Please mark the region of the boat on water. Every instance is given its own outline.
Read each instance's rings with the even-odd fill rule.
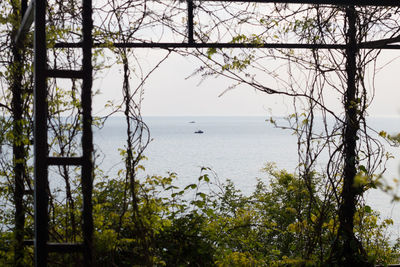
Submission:
[[[188,123],[197,123],[195,121],[191,121]]]
[[[200,130],[198,130],[193,133],[197,134],[201,134],[205,132],[201,130]]]

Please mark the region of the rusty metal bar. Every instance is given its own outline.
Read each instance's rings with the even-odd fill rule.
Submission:
[[[398,7],[400,6],[400,2],[397,0],[342,0],[195,0],[193,1],[210,2],[226,2],[249,3],[278,3],[301,4],[309,4],[338,5],[343,5],[366,6],[389,6]]]
[[[94,43],[93,46],[95,48],[107,47],[110,45],[114,47],[121,48],[249,48],[272,49],[335,49],[342,50],[346,49],[346,44],[310,44],[288,43],[265,43],[261,44],[251,43],[138,43],[134,42],[128,43],[120,43],[115,43],[110,44],[100,43]],[[400,45],[387,45],[377,46],[375,42],[371,42],[369,43],[365,43],[359,44],[359,49],[375,49],[396,50],[400,49]],[[60,43],[55,44],[54,48],[81,48],[83,43]]]
[[[65,253],[78,252],[82,252],[83,246],[83,244],[77,243],[52,243],[48,242],[47,245],[49,253],[50,252]]]
[[[34,229],[35,237],[34,241],[35,245],[34,249],[35,253],[35,267],[47,267],[47,257],[48,253],[46,244],[48,239],[48,215],[47,211],[48,205],[48,197],[47,193],[48,183],[48,171],[46,161],[48,151],[47,134],[47,115],[48,117],[47,104],[46,66],[47,60],[45,22],[46,1],[42,0],[35,3],[34,14],[35,27],[34,38],[34,176],[35,180],[34,197],[34,214],[35,224]]]
[[[27,189],[23,191],[23,194],[26,195],[32,195],[33,196],[34,194],[34,190]]]
[[[34,246],[34,240],[24,240],[24,245],[27,246]]]
[[[193,21],[194,17],[193,12],[193,0],[187,0],[188,14],[188,42],[189,44],[193,44],[194,42],[194,25]]]
[[[82,252],[83,246],[83,244],[79,243],[59,243],[47,242],[46,245],[48,249],[48,252],[69,253],[74,252]],[[34,240],[24,240],[24,245],[27,246],[34,246]]]
[[[27,0],[21,0],[21,11],[20,9],[22,18],[21,23],[24,19],[24,17],[26,13],[28,7]],[[33,19],[33,16],[32,17]],[[33,23],[33,20],[32,21]]]
[[[79,79],[83,78],[84,74],[83,71],[77,70],[47,70],[47,76],[53,78],[69,78],[67,79],[74,78]]]
[[[82,165],[83,161],[82,157],[48,157],[48,165],[62,165],[66,166],[71,165],[71,166]]]
[[[84,74],[82,84],[82,91],[81,95],[82,107],[82,156],[83,160],[82,169],[82,184],[83,206],[83,228],[84,252],[83,250],[85,266],[92,266],[93,260],[93,228],[92,205],[93,175],[93,164],[92,160],[93,146],[92,119],[91,110],[92,112],[92,74],[93,70],[92,63],[92,54],[93,42],[92,31],[93,27],[92,12],[92,0],[83,0],[83,36],[82,49],[83,56],[82,63],[82,69]]]

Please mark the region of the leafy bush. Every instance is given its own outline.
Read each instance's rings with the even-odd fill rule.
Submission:
[[[212,174],[211,170],[204,168],[197,184],[191,184],[182,189],[174,185],[176,177],[172,172],[167,177],[151,176],[131,187],[121,178],[107,178],[95,184],[93,199],[94,203],[95,243],[96,266],[141,266],[145,265],[162,266],[316,266],[325,264],[338,227],[337,206],[333,200],[321,193],[318,174],[314,173],[307,183],[302,179],[283,170],[279,171],[269,165],[264,169],[267,175],[265,182],[260,179],[251,195],[245,195],[229,180],[222,184]],[[398,244],[393,245],[386,234],[393,221],[389,219],[379,221],[379,214],[368,206],[359,206],[355,220],[355,231],[369,257],[370,262],[377,264],[395,263],[400,256]],[[13,237],[11,230],[2,230],[0,242],[0,264],[4,266],[11,265],[13,254],[10,244]],[[72,266],[82,263],[82,258],[78,255],[62,256],[51,254],[50,260],[60,266]],[[61,235],[70,235],[72,226],[59,223],[51,225],[53,231]],[[68,210],[61,205],[54,208],[61,218]],[[81,198],[76,201],[76,218],[80,216]],[[25,260],[28,266],[33,259],[30,248]],[[134,189],[137,203],[128,198]]]
[[[132,217],[132,204],[128,205],[122,219],[120,214],[124,185],[116,180],[110,180],[105,184],[97,184],[95,195],[97,200],[95,217],[97,229],[96,236],[98,254],[103,256],[97,260],[105,266],[113,264],[124,266],[143,263],[144,253],[150,253],[152,263],[156,265],[175,266],[265,266],[322,265],[325,261],[338,228],[337,207],[334,201],[321,193],[316,172],[310,179],[311,184],[306,184],[303,179],[284,171],[278,171],[269,165],[264,169],[268,176],[266,182],[260,180],[252,194],[245,196],[229,180],[223,185],[217,180],[210,181],[210,171],[205,168],[197,184],[191,184],[182,189],[173,185],[175,174],[165,177],[148,177],[146,181],[137,185],[140,219]],[[367,206],[359,206],[355,223],[355,230],[370,258],[371,262],[382,264],[395,262],[399,256],[398,248],[390,244],[388,236],[384,234],[392,220],[379,221],[379,214]],[[141,227],[134,224],[139,219]],[[139,229],[143,234],[138,234]]]

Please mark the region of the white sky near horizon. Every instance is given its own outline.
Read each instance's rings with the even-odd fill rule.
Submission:
[[[232,84],[231,80],[211,77],[199,84],[201,77],[195,76],[187,79],[200,65],[199,61],[194,58],[172,54],[156,71],[145,84],[144,99],[142,106],[142,115],[147,116],[266,116],[270,115],[283,116],[293,112],[292,107],[292,100],[288,97],[269,95],[255,90],[248,86],[240,86],[227,92],[222,97],[218,96]],[[370,116],[381,116],[386,117],[391,116],[400,117],[400,59],[393,62],[377,73],[375,82],[376,94],[368,112]],[[107,100],[121,100],[122,76],[116,65],[94,82],[94,90],[99,89],[102,94],[94,98],[94,115],[104,115],[103,109]],[[139,58],[143,68],[148,70],[157,63],[157,61],[165,51],[158,49],[135,49],[135,55]],[[385,50],[380,54],[379,67],[400,56],[400,50]],[[274,89],[277,84],[265,84]],[[337,102],[337,100],[328,98],[327,102]],[[281,78],[285,79],[284,73]],[[367,83],[371,82],[370,78]],[[151,34],[151,31],[146,33]]]
[[[144,98],[142,105],[142,115],[147,116],[270,116],[283,116],[288,114],[292,111],[290,98],[259,92],[248,86],[240,86],[227,92],[219,98],[219,95],[232,84],[232,81],[222,78],[211,77],[200,83],[202,77],[196,76],[186,79],[201,65],[193,58],[176,55],[171,55],[152,75],[145,85]],[[377,73],[375,79],[376,93],[368,112],[371,117],[400,117],[400,58],[400,51],[390,50],[381,53],[377,66],[386,66]],[[94,98],[94,115],[104,115],[103,108],[107,100],[121,100],[120,92],[122,85],[122,75],[116,68],[112,68],[94,82],[94,89],[100,89],[102,94]],[[157,58],[159,52],[147,50],[141,54],[144,59],[148,58],[148,65],[152,66],[151,57]],[[366,81],[371,83],[371,78]]]

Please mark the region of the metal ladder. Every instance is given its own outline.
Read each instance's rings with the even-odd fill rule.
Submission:
[[[35,256],[35,266],[39,267],[47,266],[49,252],[65,253],[82,252],[85,266],[93,266],[93,260],[92,250],[93,244],[92,193],[93,183],[93,164],[92,159],[93,143],[91,107],[92,103],[91,97],[92,79],[92,49],[93,45],[92,32],[93,25],[92,16],[92,0],[82,0],[83,9],[82,41],[78,45],[82,50],[82,70],[51,70],[47,68],[46,25],[46,12],[47,0],[32,0],[23,18],[22,23],[15,40],[17,40],[26,33],[34,21],[34,223],[34,240],[25,242],[28,245],[33,243]],[[81,95],[82,115],[82,157],[48,157],[48,134],[47,121],[48,117],[47,94],[47,78],[67,78],[82,79],[82,91]],[[82,193],[83,197],[82,225],[83,243],[53,243],[49,242],[48,226],[49,222],[48,205],[49,200],[48,191],[48,168],[53,165],[64,166],[81,166]]]

